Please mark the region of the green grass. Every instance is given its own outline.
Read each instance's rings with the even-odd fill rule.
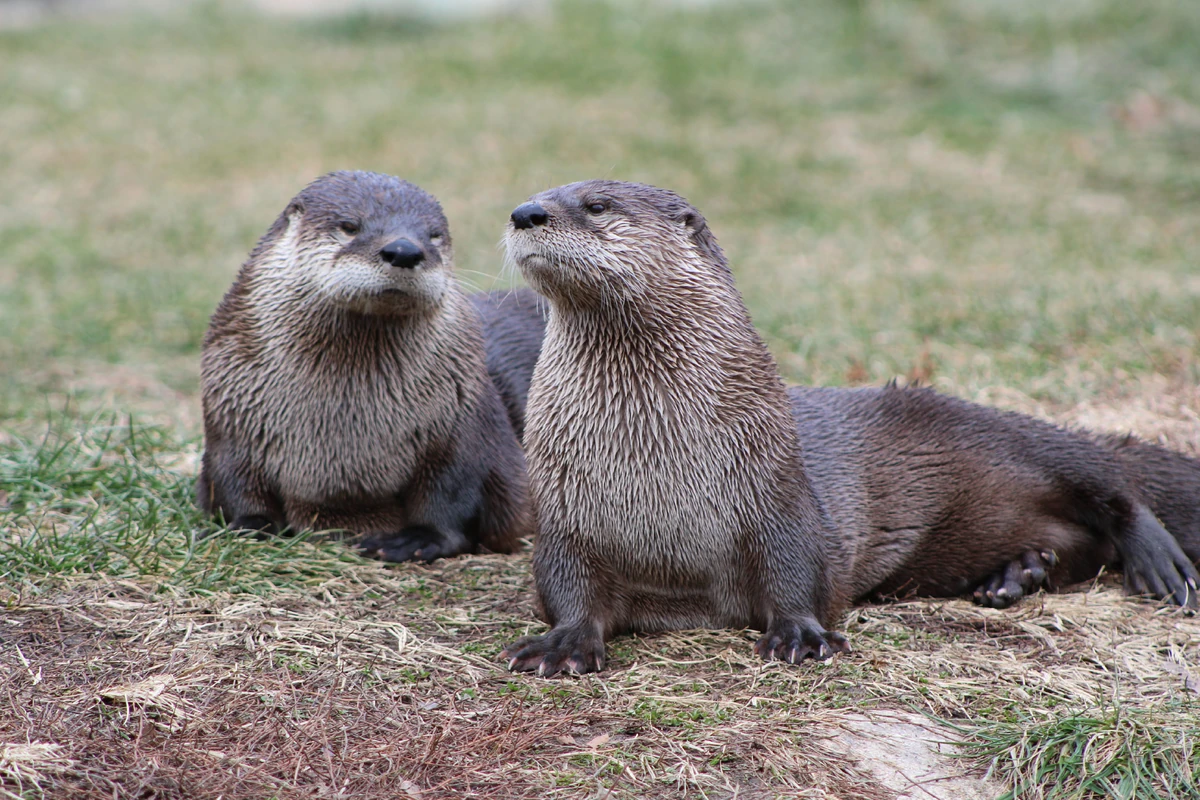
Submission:
[[[994,771],[1007,777],[1010,789],[1000,800],[1086,800],[1091,797],[1118,800],[1193,800],[1200,797],[1200,750],[1196,727],[1197,710],[1193,704],[1148,712],[1119,704],[1110,709],[1093,709],[1091,714],[1032,718],[1024,716],[1018,721],[983,725],[971,731],[974,739],[969,749],[978,760],[991,764]]]
[[[609,175],[678,188],[706,213],[736,266],[747,300],[791,379],[816,382],[881,381],[926,362],[952,391],[1007,384],[1052,401],[1071,401],[1119,386],[1122,374],[1160,373],[1195,383],[1200,290],[1193,267],[1200,235],[1200,8],[1189,2],[1092,0],[1047,8],[1035,2],[829,2],[759,3],[698,11],[589,3],[560,3],[545,13],[442,26],[404,18],[371,17],[287,22],[257,18],[227,4],[203,4],[183,15],[72,22],[0,35],[7,66],[1,79],[0,162],[7,190],[0,202],[0,378],[0,418],[36,417],[41,394],[112,364],[134,365],[176,391],[195,392],[195,357],[208,315],[253,241],[304,182],[329,169],[355,167],[398,173],[434,191],[448,208],[463,278],[478,286],[493,286],[501,263],[496,247],[508,210],[533,191],[568,180]],[[1125,123],[1141,92],[1151,97],[1151,113]]]
[[[60,585],[65,579],[94,576],[110,580],[148,580],[168,591],[203,594],[217,590],[261,595],[279,587],[316,587],[364,562],[343,546],[306,533],[295,537],[261,541],[229,534],[207,519],[194,507],[191,477],[180,473],[178,462],[182,444],[159,428],[102,418],[84,422],[59,419],[39,441],[17,440],[0,448],[0,587],[40,591]]]

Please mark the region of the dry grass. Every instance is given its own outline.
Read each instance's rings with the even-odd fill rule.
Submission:
[[[913,711],[966,726],[1013,722],[1026,715],[1042,721],[1119,706],[1200,718],[1200,624],[1179,612],[1129,599],[1107,582],[1077,592],[1039,596],[1010,611],[983,610],[961,600],[926,600],[855,608],[844,623],[857,651],[830,664],[795,668],[760,663],[751,653],[752,633],[692,631],[618,639],[610,645],[611,664],[603,675],[550,681],[505,672],[495,658],[502,644],[536,625],[527,555],[473,556],[427,566],[362,564],[305,591],[280,589],[266,596],[222,593],[196,597],[153,581],[69,580],[53,590],[6,596],[0,657],[0,786],[15,796],[126,797],[697,797],[891,798],[898,795],[833,743],[845,720],[885,709]]]

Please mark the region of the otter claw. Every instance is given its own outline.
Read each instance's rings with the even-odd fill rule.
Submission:
[[[504,648],[500,658],[507,659],[509,671],[533,672],[542,677],[549,677],[561,673],[583,674],[602,670],[604,666],[604,646],[602,640],[591,626],[556,628],[543,636],[526,637]]]
[[[834,653],[851,651],[846,638],[838,633],[824,630],[814,622],[806,624],[782,623],[773,626],[759,639],[754,648],[755,652],[766,661],[777,660],[797,664],[809,658],[822,661],[829,659]]]
[[[1046,584],[1049,572],[1058,559],[1049,551],[1028,551],[1018,559],[1012,561],[987,579],[973,594],[973,598],[977,604],[997,608],[1005,608],[1011,606],[1023,597],[1033,593]]]

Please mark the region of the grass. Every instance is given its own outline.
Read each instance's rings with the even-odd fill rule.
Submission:
[[[493,659],[503,644],[535,626],[527,553],[385,569],[315,536],[264,542],[215,535],[190,502],[201,438],[196,361],[207,318],[250,247],[291,196],[318,173],[347,166],[401,174],[439,196],[451,221],[460,278],[479,289],[507,283],[496,246],[508,211],[533,191],[597,175],[647,181],[679,190],[704,211],[730,257],[753,315],[790,380],[842,385],[916,377],[960,396],[1105,430],[1128,430],[1200,453],[1200,277],[1200,6],[1186,0],[1015,2],[976,0],[780,1],[706,6],[574,2],[454,24],[368,14],[317,20],[263,18],[234,3],[206,2],[159,13],[56,20],[28,30],[0,31],[0,255],[0,698],[0,790],[19,796],[276,797],[338,795],[894,797],[895,782],[857,763],[860,717],[899,713],[908,739],[958,738],[993,778],[993,795],[1095,798],[1195,797],[1199,635],[1195,620],[1125,599],[1107,583],[995,613],[955,601],[858,607],[845,622],[858,654],[823,667],[792,670],[754,663],[747,631],[620,638],[603,677],[548,682],[503,673]],[[957,726],[919,734],[930,717]]]
[[[1197,754],[1195,722],[1197,710],[1194,702],[1184,706],[1157,710],[1153,713],[1117,705],[1102,715],[1036,719],[1024,718],[1017,722],[988,724],[974,731],[975,742],[970,747],[979,757],[1009,772],[1010,789],[1001,800],[1104,797],[1170,800],[1188,789],[1195,795],[1200,775],[1200,758]]]
[[[219,529],[199,512],[193,503],[192,477],[179,471],[190,454],[160,428],[116,421],[111,415],[67,428],[70,423],[58,418],[38,442],[20,441],[0,448],[0,527],[6,534],[0,541],[0,579],[11,585],[42,587],[72,576],[101,574],[111,579],[151,579],[178,591],[205,593],[215,589],[256,594],[282,587],[314,587],[345,572],[348,565],[360,562],[344,546],[307,534],[267,543],[228,535],[209,536]]]

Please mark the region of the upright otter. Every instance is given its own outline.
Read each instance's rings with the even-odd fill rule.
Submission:
[[[523,408],[514,401],[507,411],[486,367],[491,360],[503,379],[507,370],[522,371],[497,351],[486,355],[478,308],[491,315],[501,303],[537,309],[532,294],[523,298],[482,297],[473,305],[454,280],[450,231],[438,201],[415,185],[390,176],[363,172],[335,172],[314,181],[292,200],[257,245],[214,314],[202,347],[201,372],[206,445],[196,491],[199,505],[239,529],[338,528],[365,535],[364,551],[387,560],[432,559],[484,547],[506,553],[531,529],[524,459],[513,425],[520,425]],[[522,356],[532,365],[537,350]]]
[[[1114,548],[1157,595],[1194,603],[1195,569],[1126,480],[1115,454],[1090,439],[1026,417],[977,406],[924,389],[785,389],[772,359],[751,323],[721,249],[698,211],[673,192],[636,184],[592,180],[546,191],[514,210],[506,237],[509,256],[552,308],[527,407],[526,449],[539,533],[533,561],[538,592],[551,632],[517,641],[503,652],[511,669],[551,674],[602,669],[605,639],[617,633],[691,627],[754,627],[764,632],[754,649],[766,659],[823,658],[848,646],[844,637],[828,630],[848,602],[874,592],[961,593],[1029,554],[1056,553],[1055,574],[1084,576]]]

